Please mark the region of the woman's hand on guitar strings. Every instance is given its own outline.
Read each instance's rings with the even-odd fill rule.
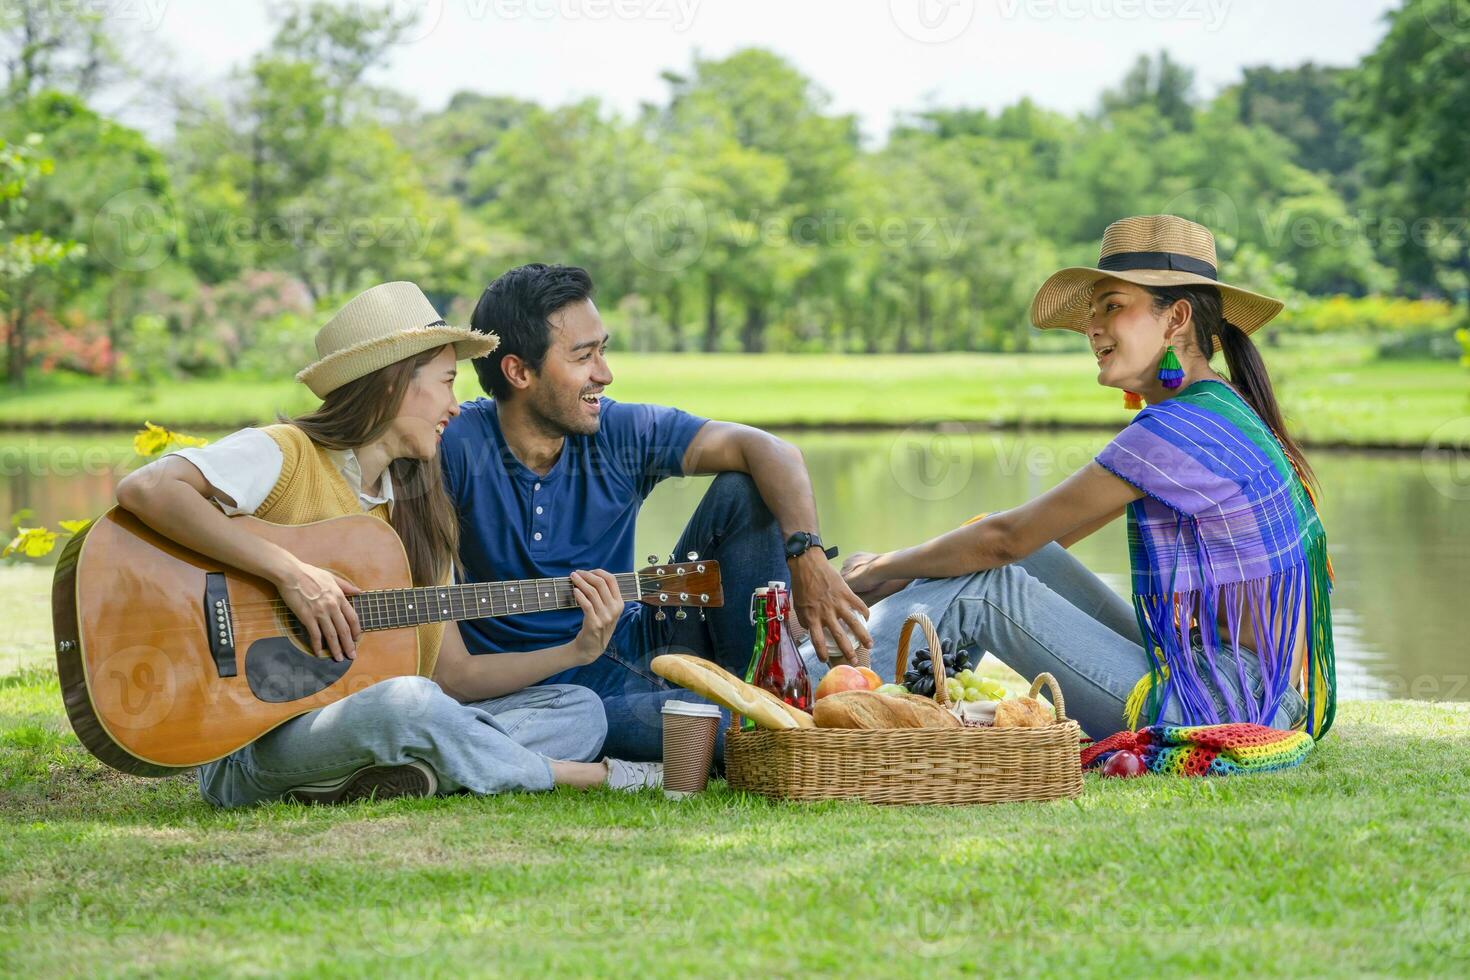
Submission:
[[[584,614],[583,625],[572,645],[579,663],[585,665],[596,661],[607,647],[625,607],[618,582],[612,573],[601,569],[590,571],[573,571],[570,578],[573,587],[572,596]]]
[[[360,589],[328,570],[297,561],[281,580],[275,583],[283,599],[307,632],[313,652],[318,656],[330,655],[333,660],[355,659],[356,643],[362,632],[357,615],[347,596],[360,593]]]

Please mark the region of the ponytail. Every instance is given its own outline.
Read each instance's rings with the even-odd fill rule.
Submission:
[[[1210,358],[1217,347],[1223,352],[1230,381],[1246,402],[1278,438],[1287,457],[1304,483],[1313,488],[1317,487],[1316,478],[1299,445],[1287,430],[1264,360],[1246,332],[1224,317],[1221,296],[1215,286],[1188,286],[1145,287],[1153,296],[1154,310],[1161,312],[1180,299],[1190,302],[1198,347]]]
[[[1246,401],[1276,435],[1303,482],[1316,487],[1316,478],[1299,445],[1288,432],[1273,389],[1265,363],[1258,349],[1244,330],[1222,317],[1216,335],[1219,339],[1231,382]]]

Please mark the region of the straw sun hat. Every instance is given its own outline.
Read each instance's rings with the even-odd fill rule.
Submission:
[[[298,373],[295,380],[306,384],[317,397],[323,398],[341,386],[410,356],[453,343],[457,360],[483,356],[498,347],[499,336],[447,325],[419,288],[411,282],[390,282],[371,287],[347,302],[314,336],[319,359]]]
[[[1066,268],[1047,278],[1031,303],[1030,316],[1034,326],[1043,329],[1063,328],[1085,333],[1088,327],[1091,290],[1098,281],[1112,277],[1143,286],[1204,285],[1217,287],[1221,295],[1224,317],[1249,335],[1281,311],[1283,302],[1218,281],[1214,235],[1202,225],[1174,215],[1133,216],[1116,221],[1105,229],[1098,266]]]

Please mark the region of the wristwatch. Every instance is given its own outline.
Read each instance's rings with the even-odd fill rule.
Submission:
[[[823,548],[822,542],[818,534],[805,531],[799,531],[792,534],[785,542],[785,555],[788,560],[794,559],[805,553],[809,548],[814,547],[822,550],[828,560],[833,559],[840,553],[836,546]]]

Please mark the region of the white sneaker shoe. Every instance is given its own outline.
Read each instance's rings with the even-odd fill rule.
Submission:
[[[605,785],[613,790],[633,791],[662,788],[663,783],[663,764],[659,762],[631,762],[607,757],[606,762],[608,773]]]

